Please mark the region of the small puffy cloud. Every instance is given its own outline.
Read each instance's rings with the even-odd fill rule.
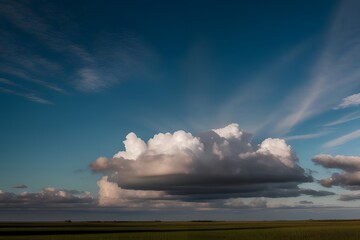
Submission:
[[[114,158],[123,158],[131,160],[134,160],[138,158],[146,149],[146,143],[142,140],[136,136],[136,134],[131,132],[126,136],[126,140],[124,141],[123,142],[125,146],[125,151],[121,151],[114,155]]]
[[[311,201],[303,200],[298,203],[302,204],[313,204],[313,202]]]
[[[85,206],[94,205],[95,201],[90,192],[84,192],[75,190],[57,189],[49,187],[45,188],[39,192],[33,193],[27,192],[25,191],[19,194],[7,192],[0,191],[0,208],[7,208],[11,207],[18,208],[26,208],[49,207],[64,207]]]
[[[331,177],[325,178],[320,180],[321,184],[326,187],[337,186],[341,186],[348,189],[353,190],[360,188],[360,156],[347,156],[339,155],[333,156],[325,154],[320,154],[313,157],[313,162],[326,168],[329,168],[342,170],[342,172],[336,172],[331,175]]]
[[[334,109],[339,109],[348,108],[348,107],[360,105],[360,93],[359,93],[348,96],[342,99],[342,102]]]
[[[13,188],[18,189],[23,189],[27,188],[27,186],[23,184],[21,184],[13,186]]]
[[[100,189],[99,200],[102,205],[114,205],[133,202],[134,196],[144,199],[159,198],[163,201],[180,200],[186,202],[204,202],[213,199],[221,199],[257,197],[294,197],[304,194],[314,196],[325,196],[333,193],[298,188],[300,183],[313,181],[311,175],[298,165],[298,159],[291,147],[283,139],[269,138],[257,145],[251,143],[252,135],[244,131],[236,124],[231,124],[223,128],[215,129],[195,136],[190,133],[180,130],[173,133],[161,133],[157,134],[146,142],[139,138],[133,133],[128,134],[124,142],[125,150],[117,153],[111,158],[100,157],[90,165],[91,171],[103,173],[106,177],[101,179],[98,183]]]

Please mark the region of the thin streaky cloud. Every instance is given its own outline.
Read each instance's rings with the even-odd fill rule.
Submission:
[[[25,97],[31,101],[38,103],[45,104],[53,104],[53,103],[47,100],[37,96],[33,94],[25,94],[24,97]]]
[[[8,2],[0,2],[0,15],[10,23],[22,31],[28,34],[45,47],[60,55],[60,59],[67,59],[73,61],[77,61],[76,65],[67,74],[67,79],[77,90],[85,92],[96,92],[114,85],[128,79],[134,75],[141,75],[142,77],[151,78],[155,76],[153,68],[157,61],[156,56],[150,47],[138,37],[132,34],[125,34],[115,43],[110,46],[107,45],[106,35],[98,40],[95,48],[88,49],[84,44],[77,44],[67,35],[63,32],[57,30],[55,26],[47,21],[45,17],[40,16],[35,10],[28,5],[17,1],[10,1]],[[14,36],[10,33],[5,32],[6,40],[2,40],[8,48],[2,50],[0,46],[0,52],[5,56],[11,56],[4,60],[13,63],[9,66],[0,66],[0,70],[6,71],[10,74],[33,82],[42,85],[59,92],[65,92],[64,90],[49,81],[43,81],[50,76],[58,76],[57,72],[62,71],[65,66],[49,60],[28,49],[24,49],[13,43],[12,39]],[[25,56],[21,53],[31,51],[31,54]],[[8,68],[15,68],[15,71]]]
[[[152,48],[139,38],[135,38],[130,35],[124,37],[116,43],[114,43],[111,47],[107,46],[99,46],[99,49],[93,54],[96,56],[97,62],[90,65],[83,65],[76,70],[72,79],[73,86],[78,90],[84,92],[97,92],[123,82],[134,76],[140,76],[145,79],[153,79],[157,68],[157,55],[153,52]]]
[[[331,25],[325,46],[316,64],[311,78],[303,87],[290,94],[284,101],[285,111],[275,127],[276,132],[286,133],[299,124],[323,112],[332,108],[341,99],[345,96],[349,95],[353,89],[359,86],[360,70],[357,65],[360,60],[360,42],[358,41],[360,34],[357,30],[360,26],[360,19],[357,10],[360,5],[360,1],[343,1],[339,7],[334,21]]]
[[[360,119],[360,112],[355,112],[350,114],[349,114],[342,117],[334,121],[327,123],[322,126],[326,127],[329,127],[338,125],[349,122],[355,120]]]
[[[323,146],[328,148],[333,147],[339,146],[344,144],[350,141],[355,139],[360,138],[360,129],[355,131],[354,131],[350,133],[337,138],[330,141],[326,142]]]
[[[49,59],[45,57],[40,53],[33,50],[20,45],[14,43],[18,39],[14,35],[0,30],[0,58],[4,60],[6,63],[10,63],[15,66],[20,66],[30,72],[36,74],[42,75],[47,72],[55,73],[59,73],[63,68],[63,66],[56,62]]]
[[[55,51],[62,52],[73,55],[77,56],[80,60],[86,63],[93,63],[94,59],[92,55],[83,48],[77,45],[70,41],[60,32],[55,31],[51,26],[45,23],[43,19],[36,14],[33,10],[19,2],[13,1],[7,2],[0,2],[0,15],[5,17],[14,25],[26,32],[36,37],[36,38]]]
[[[295,135],[286,137],[284,137],[284,139],[289,141],[294,140],[301,140],[317,138],[328,134],[330,132],[328,131],[322,131],[324,132],[320,132],[311,134]]]
[[[20,86],[16,83],[14,83],[14,82],[4,78],[0,78],[0,84],[3,84],[13,86]]]
[[[37,91],[30,89],[16,82],[9,80],[5,78],[1,78],[0,76],[0,85],[4,85],[8,86],[6,88],[14,89],[19,92],[19,91],[32,93],[33,94],[40,94]]]
[[[14,95],[23,97],[30,101],[37,103],[44,104],[54,104],[50,101],[40,97],[33,93],[24,93],[20,92],[5,88],[1,87],[0,88],[0,92]]]
[[[47,81],[42,80],[51,77],[49,76],[59,75],[63,68],[61,65],[51,60],[44,57],[39,53],[32,50],[21,45],[15,45],[16,39],[13,34],[6,32],[0,30],[0,60],[2,60],[0,64],[0,71],[4,74],[14,76],[22,80],[28,81],[53,90],[58,92],[65,93],[65,90],[61,88],[54,83]],[[9,80],[5,79],[8,81],[1,81],[5,84],[6,82],[9,86]],[[10,85],[20,87],[20,84],[12,84]]]
[[[224,123],[229,122],[241,106],[250,101],[256,101],[260,99],[259,96],[265,97],[271,93],[274,89],[269,83],[269,79],[275,78],[285,69],[305,52],[309,45],[309,40],[297,45],[290,49],[280,56],[270,64],[264,67],[260,72],[255,75],[251,76],[248,82],[245,86],[239,86],[237,90],[233,93],[225,104],[221,106],[221,114],[219,114],[221,119],[217,122]],[[256,124],[256,127],[251,131],[255,132],[260,131],[270,123],[272,119],[268,118],[268,119]]]
[[[1,69],[0,67],[0,72],[14,76],[23,80],[26,80],[42,86],[53,90],[62,93],[66,93],[66,91],[56,85],[49,82],[38,79],[32,76],[28,73],[20,69],[11,67],[2,67]]]

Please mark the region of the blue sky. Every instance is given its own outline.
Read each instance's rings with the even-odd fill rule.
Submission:
[[[250,219],[274,219],[273,211],[283,211],[281,218],[293,218],[294,213],[301,213],[298,218],[330,218],[335,215],[350,219],[360,200],[360,109],[360,72],[357,65],[360,59],[358,1],[323,1],[109,1],[0,1],[0,160],[0,210],[6,213],[4,218],[25,219],[27,211],[43,205],[52,209],[40,213],[46,220],[56,210],[80,209],[84,218],[113,219],[106,210],[120,212],[129,219],[167,218],[170,209],[175,209],[179,219],[187,218],[180,213],[185,209],[207,218],[221,215],[223,219],[235,219],[236,212],[246,212]],[[209,192],[208,188],[215,185],[229,192]],[[283,190],[291,194],[274,196]],[[13,211],[20,203],[26,207]],[[268,176],[267,171],[273,171],[275,175]],[[150,206],[156,213],[146,211]],[[173,186],[184,186],[181,191]]]

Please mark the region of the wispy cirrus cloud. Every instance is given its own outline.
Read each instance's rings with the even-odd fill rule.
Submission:
[[[308,134],[297,135],[287,136],[283,138],[289,141],[292,140],[302,140],[316,138],[324,136],[328,134],[330,132],[328,131],[323,131],[321,132],[309,134]]]
[[[334,121],[327,123],[322,126],[326,127],[330,127],[338,125],[349,122],[355,120],[360,119],[360,112],[356,112],[348,114]]]
[[[53,104],[52,102],[41,97],[37,94],[32,91],[29,90],[21,85],[9,80],[4,78],[0,78],[0,91],[2,93],[14,95],[22,97],[30,101],[42,104]],[[6,85],[8,87],[1,86],[2,85]],[[16,90],[12,89],[11,88],[16,88]]]
[[[116,43],[112,42],[109,47],[99,46],[94,53],[96,60],[94,63],[80,66],[76,69],[71,79],[73,86],[78,90],[84,92],[97,92],[116,85],[125,81],[133,77],[140,76],[145,79],[154,78],[154,72],[156,68],[157,59],[156,55],[148,45],[138,37],[129,34],[120,38]]]
[[[20,68],[18,68],[7,66],[0,68],[0,72],[3,73],[10,75],[13,77],[20,78],[18,79],[29,81],[36,84],[50,89],[61,93],[65,93],[65,90],[57,85],[57,84],[42,80],[39,79],[39,78],[32,76],[33,75]]]
[[[118,84],[135,76],[140,76],[145,79],[155,76],[153,68],[157,61],[156,56],[148,44],[135,34],[121,33],[116,39],[104,36],[80,43],[74,40],[71,31],[60,30],[73,23],[64,21],[60,23],[66,26],[60,29],[54,17],[39,12],[34,3],[28,3],[21,1],[1,1],[0,6],[0,16],[19,31],[9,32],[8,28],[0,29],[0,76],[20,83],[26,81],[34,84],[33,88],[40,86],[62,93],[67,93],[69,87],[77,91],[90,92],[97,92]],[[21,33],[28,36],[27,44],[22,44],[23,40]],[[56,3],[45,3],[56,9]],[[31,90],[28,94],[28,99],[32,99]],[[61,10],[56,13],[61,17]],[[81,19],[77,24],[81,26]]]
[[[4,78],[0,78],[0,84],[8,85],[13,86],[20,86],[18,84],[14,83],[14,82]]]
[[[40,41],[45,45],[49,47],[53,50],[59,52],[63,52],[72,56],[77,56],[81,60],[85,62],[93,62],[93,57],[83,48],[77,45],[68,39],[65,34],[61,32],[56,30],[32,9],[29,4],[25,4],[20,1],[2,1],[0,6],[1,6],[0,14],[5,17],[13,24],[25,32],[29,33]]]
[[[355,139],[360,138],[360,130],[357,130],[339,137],[327,142],[324,144],[322,145],[325,147],[334,147],[342,145],[350,141]]]
[[[335,14],[335,19],[331,25],[324,48],[314,68],[312,76],[309,80],[303,87],[298,89],[286,98],[284,105],[287,110],[283,112],[281,119],[277,121],[275,131],[284,133],[289,132],[293,127],[306,120],[324,111],[331,109],[339,100],[353,91],[353,89],[359,86],[360,71],[356,63],[360,61],[360,43],[356,40],[360,38],[360,34],[357,30],[360,26],[360,18],[356,10],[360,6],[360,2],[352,0],[341,2]]]
[[[213,119],[216,119],[215,125],[227,123],[233,119],[240,119],[241,122],[250,110],[247,108],[251,108],[251,112],[255,115],[261,115],[265,113],[270,115],[275,111],[269,111],[269,109],[260,107],[265,100],[273,94],[276,84],[274,84],[281,73],[305,53],[309,46],[309,41],[305,41],[294,46],[281,54],[262,69],[255,74],[248,77],[246,83],[234,89],[235,91],[229,95],[228,99],[220,106],[218,117]],[[262,130],[268,126],[273,121],[272,116],[268,118],[262,118],[262,122],[255,121],[252,130],[255,133]],[[201,105],[197,111],[202,111],[205,107]],[[199,125],[203,125],[203,121],[197,121]],[[252,105],[258,106],[255,109]],[[247,104],[251,101],[251,105]],[[191,106],[193,108],[193,101]]]
[[[53,104],[52,102],[36,95],[35,93],[27,92],[22,92],[9,89],[1,87],[0,88],[0,92],[8,94],[12,94],[13,95],[22,97],[28,100],[36,103],[45,104]]]

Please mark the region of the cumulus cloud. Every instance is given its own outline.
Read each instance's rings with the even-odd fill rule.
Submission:
[[[339,155],[333,156],[325,154],[320,154],[313,157],[313,162],[317,164],[321,165],[326,168],[329,168],[342,170],[342,172],[336,172],[331,175],[331,177],[325,178],[320,180],[321,184],[326,187],[337,186],[341,186],[351,190],[360,189],[360,156],[347,156]]]
[[[348,108],[348,107],[360,105],[360,93],[359,93],[348,96],[342,99],[342,102],[334,109],[339,109]]]
[[[9,207],[18,208],[26,208],[49,207],[64,207],[85,206],[94,205],[96,202],[92,196],[90,192],[84,192],[75,190],[57,189],[49,187],[45,188],[39,192],[31,193],[25,191],[19,194],[7,192],[0,191],[0,208],[11,208]]]
[[[329,192],[298,188],[298,184],[313,181],[312,176],[298,165],[298,159],[291,147],[282,139],[269,138],[255,146],[251,143],[252,135],[240,129],[238,124],[231,124],[223,128],[215,129],[195,136],[190,133],[181,130],[173,133],[161,133],[157,134],[146,142],[137,137],[135,133],[129,133],[124,142],[125,150],[117,153],[111,158],[100,157],[90,165],[92,171],[106,175],[98,183],[100,189],[99,194],[100,204],[109,205],[118,203],[126,203],[135,196],[140,199],[152,199],[156,198],[168,201],[176,199],[183,201],[194,202],[208,201],[212,199],[223,199],[247,197],[294,197],[304,194],[314,196],[323,196],[333,194]]]

